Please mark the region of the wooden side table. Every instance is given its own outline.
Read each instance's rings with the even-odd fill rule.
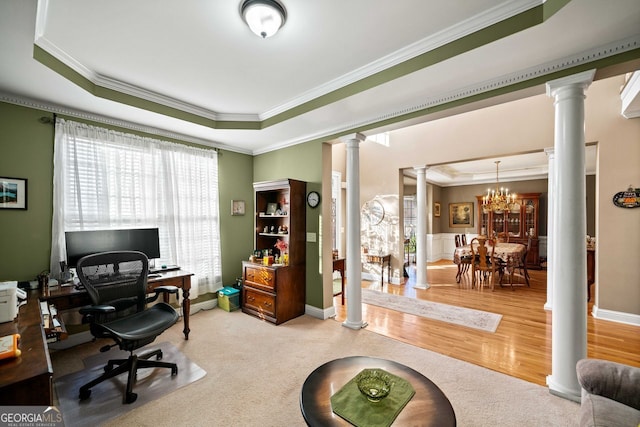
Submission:
[[[390,279],[391,267],[390,263],[391,261],[391,254],[384,254],[376,255],[365,253],[365,259],[366,263],[373,264],[380,264],[381,268],[381,287],[384,283],[384,269],[386,263],[388,272],[388,283],[390,283]]]

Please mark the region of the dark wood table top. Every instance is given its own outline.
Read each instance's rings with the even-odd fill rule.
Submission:
[[[300,397],[300,404],[303,416],[309,426],[347,426],[351,424],[333,412],[330,400],[331,396],[337,392],[363,369],[368,368],[378,368],[383,369],[408,381],[413,387],[416,393],[394,421],[394,425],[431,426],[436,427],[456,426],[455,414],[450,402],[441,390],[431,381],[423,375],[413,369],[399,363],[388,360],[363,356],[353,356],[331,361],[319,367],[308,376],[303,385]]]

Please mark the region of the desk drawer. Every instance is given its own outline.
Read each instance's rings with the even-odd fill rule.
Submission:
[[[275,296],[250,287],[245,286],[243,296],[243,306],[272,317],[275,317]]]
[[[152,293],[155,288],[159,286],[175,286],[179,288],[183,288],[183,278],[179,277],[173,277],[169,278],[156,279],[147,282],[147,293]]]
[[[275,272],[271,269],[256,267],[246,267],[244,280],[248,282],[248,284],[261,288],[265,288],[268,290],[273,291],[275,288]]]

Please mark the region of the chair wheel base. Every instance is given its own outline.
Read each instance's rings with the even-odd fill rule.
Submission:
[[[138,396],[137,393],[130,392],[126,392],[123,401],[123,403],[130,404],[136,401]]]
[[[171,370],[171,374],[172,376],[176,376],[178,374],[178,370],[177,365],[176,367],[172,367]]]

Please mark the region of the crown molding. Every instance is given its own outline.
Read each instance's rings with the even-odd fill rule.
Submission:
[[[153,127],[107,117],[70,108],[23,97],[0,91],[0,101],[11,104],[75,118],[145,133],[161,137],[173,139],[210,148],[251,155],[254,154],[250,151],[241,149],[214,141],[198,138]]]

